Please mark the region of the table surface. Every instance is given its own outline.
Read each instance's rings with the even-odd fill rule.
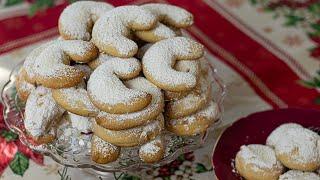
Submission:
[[[109,0],[115,5],[131,3],[161,2],[174,4],[184,7],[195,15],[195,24],[187,30],[188,35],[204,44],[207,51],[206,56],[215,67],[227,86],[228,92],[224,105],[225,109],[222,127],[226,127],[231,123],[254,112],[277,108],[296,107],[319,108],[319,94],[315,88],[308,88],[301,84],[301,80],[309,80],[318,76],[320,50],[318,46],[320,34],[319,14],[320,10],[320,3],[312,3],[308,0],[297,3],[278,3],[273,6],[259,3],[261,1],[233,0],[199,0],[195,1],[161,0],[127,0],[123,1]],[[23,60],[30,51],[44,42],[57,37],[57,20],[61,11],[65,7],[65,3],[59,1],[55,7],[39,12],[33,17],[28,16],[29,5],[25,3],[8,5],[9,0],[5,0],[0,6],[0,88],[7,80],[10,72],[14,66]],[[0,115],[0,169],[1,179],[31,179],[45,177],[47,180],[61,178],[57,171],[62,171],[62,167],[48,158],[32,152],[21,144],[14,136],[8,132],[4,125],[2,116]],[[180,176],[186,179],[213,179],[214,175],[211,165],[211,157],[214,139],[223,128],[210,135],[209,143],[206,147],[181,157],[173,163],[159,169],[154,170],[147,178],[153,178],[166,176],[174,179]],[[95,179],[97,178],[77,169],[68,168],[67,173],[72,179]],[[317,86],[313,81],[308,81],[308,86]]]

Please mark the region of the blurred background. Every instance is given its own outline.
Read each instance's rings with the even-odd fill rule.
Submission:
[[[206,57],[215,67],[227,86],[228,94],[224,105],[225,107],[222,127],[227,126],[238,119],[254,112],[271,109],[291,107],[298,107],[319,109],[320,99],[318,91],[320,84],[320,68],[319,64],[320,56],[320,1],[315,0],[175,0],[107,0],[115,6],[127,4],[141,4],[150,2],[169,3],[183,7],[194,14],[195,24],[184,33],[189,36],[204,44],[206,48]],[[0,0],[0,89],[7,82],[10,72],[18,63],[22,62],[28,53],[42,43],[58,37],[57,25],[59,16],[66,5],[75,1],[53,0]],[[48,158],[33,152],[19,142],[17,135],[9,131],[4,124],[2,115],[0,115],[0,171],[1,179],[33,179],[38,178],[45,179],[94,179],[98,178],[76,169],[64,168]],[[211,157],[214,141],[209,139],[208,145],[203,149],[183,155],[168,165],[150,171],[147,178],[170,179],[213,179],[214,174],[211,162]],[[114,179],[138,179],[138,177],[116,173]],[[218,130],[209,137],[218,136]]]

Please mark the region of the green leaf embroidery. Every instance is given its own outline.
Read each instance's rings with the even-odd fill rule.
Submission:
[[[195,172],[197,173],[201,173],[209,171],[203,164],[199,163],[196,164],[196,168]]]
[[[317,32],[319,32],[320,30],[320,24],[314,24],[316,23],[310,25],[312,29],[313,29]]]
[[[36,2],[31,5],[29,9],[29,15],[31,16],[35,15],[35,14],[38,10],[45,9],[49,7],[52,7],[54,4],[54,0],[36,0]]]
[[[290,14],[285,16],[286,20],[287,21],[283,24],[286,26],[296,26],[298,23],[299,22],[303,21],[305,19],[302,17],[300,17],[296,15]]]
[[[23,2],[23,0],[7,0],[4,6],[6,7],[15,5],[19,4]]]
[[[257,4],[257,0],[250,0],[250,2],[252,5],[256,5]]]
[[[58,173],[59,175],[61,180],[71,180],[71,176],[70,178],[69,175],[67,173],[68,168],[66,167],[64,167],[61,173],[60,169],[59,171],[58,169]]]
[[[126,174],[120,175],[122,176],[117,179],[126,180],[140,180],[142,179],[136,176],[131,175],[124,173]]]
[[[1,132],[1,136],[4,137],[7,142],[13,141],[17,139],[18,137],[18,135],[11,131],[4,130]]]
[[[29,159],[21,153],[19,152],[18,151],[15,155],[14,159],[10,162],[10,165],[9,165],[14,174],[16,174],[22,176],[23,176],[26,170],[28,169],[29,165]]]
[[[320,97],[317,97],[314,101],[315,104],[320,105]]]
[[[310,88],[315,88],[316,86],[317,85],[313,82],[312,81],[300,80],[298,83],[305,87]]]
[[[177,159],[179,161],[184,161],[185,160],[184,155],[184,154],[180,155],[179,155]]]
[[[313,3],[315,4],[311,4],[308,8],[308,11],[311,12],[311,13],[319,16],[320,14],[320,3]]]

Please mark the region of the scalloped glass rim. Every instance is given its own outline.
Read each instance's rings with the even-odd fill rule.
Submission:
[[[65,166],[77,168],[84,168],[102,172],[134,171],[147,168],[158,167],[162,165],[167,164],[174,160],[181,154],[189,152],[197,149],[201,147],[205,142],[208,132],[202,135],[198,135],[193,137],[178,137],[169,132],[165,132],[166,140],[171,140],[175,137],[178,138],[183,139],[182,144],[184,145],[181,147],[174,147],[174,151],[168,153],[160,162],[153,164],[148,164],[141,161],[134,161],[134,163],[128,165],[121,165],[118,161],[117,164],[111,163],[103,165],[94,162],[90,160],[86,163],[80,162],[80,163],[75,161],[74,154],[72,159],[63,157],[60,153],[66,153],[57,151],[57,147],[52,144],[45,145],[35,146],[31,143],[29,138],[26,135],[24,131],[22,105],[19,100],[15,92],[15,82],[17,73],[21,66],[23,62],[16,66],[10,75],[9,81],[5,84],[1,92],[1,98],[4,105],[3,114],[6,125],[14,132],[18,134],[20,139],[22,143],[26,145],[35,151],[43,154],[50,157],[56,162]],[[222,107],[223,100],[226,94],[226,87],[223,83],[221,79],[217,74],[217,70],[210,65],[212,71],[213,89],[215,102],[218,104],[219,112],[219,120],[207,131],[210,131],[217,127],[221,119],[223,111],[223,105]],[[129,150],[124,151],[131,151],[129,147]],[[13,97],[12,94],[15,94]],[[129,159],[132,157],[128,157]]]

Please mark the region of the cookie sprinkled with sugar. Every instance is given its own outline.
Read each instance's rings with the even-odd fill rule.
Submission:
[[[270,145],[274,147],[277,155],[281,155],[286,154],[296,161],[302,163],[320,162],[320,150],[318,152],[320,139],[319,135],[312,131],[304,128],[299,125],[293,124],[285,125],[281,126],[273,132],[267,140],[267,145]]]
[[[184,117],[177,119],[170,119],[170,121],[168,123],[172,124],[170,125],[183,124],[188,125],[196,123],[196,122],[199,117],[203,117],[207,118],[207,119],[212,121],[216,120],[219,113],[218,112],[218,108],[217,104],[212,101],[210,101],[208,105],[208,106],[192,115]]]
[[[241,146],[240,150],[237,155],[238,157],[242,159],[245,164],[251,164],[257,168],[256,170],[258,171],[261,169],[269,169],[271,170],[275,168],[280,168],[282,169],[283,167],[280,162],[276,159],[276,155],[273,149],[267,146],[254,144],[252,145],[244,146],[246,145]]]
[[[320,180],[320,176],[315,173],[311,172],[306,172],[295,170],[290,170],[283,174],[279,177],[279,180]]]
[[[113,56],[124,57],[132,57],[137,51],[138,47],[136,43],[128,38],[130,35],[130,30],[148,30],[154,27],[157,21],[156,17],[151,13],[138,6],[122,6],[113,9],[105,14],[100,18],[96,22],[93,28],[92,33],[92,39],[95,44],[101,51]]]
[[[193,23],[193,15],[189,12],[182,8],[173,5],[156,3],[150,3],[148,4],[142,5],[143,8],[148,10],[154,14],[159,20],[165,24],[167,24],[177,28],[185,28],[192,25]]]
[[[154,154],[158,153],[158,151],[162,150],[160,149],[162,148],[157,145],[162,143],[160,137],[157,137],[157,138],[141,146],[140,151],[139,149],[140,153],[147,154]]]
[[[102,64],[107,61],[115,57],[106,54],[102,54],[100,53],[98,57],[94,60],[88,63],[88,64],[91,69],[95,69]]]
[[[101,155],[106,157],[109,156],[110,153],[114,153],[114,152],[118,151],[118,148],[115,146],[107,142],[96,136],[93,136],[93,138],[92,145],[93,143],[96,149],[96,151],[98,151]]]
[[[200,58],[203,54],[203,48],[200,44],[195,42],[190,39],[183,37],[176,37],[169,39],[160,41],[151,46],[146,52],[143,57],[142,61],[144,74],[147,78],[149,80],[162,89],[170,91],[184,91],[192,89],[196,85],[197,81],[197,77],[193,74],[188,72],[183,72],[177,71],[173,69],[176,60],[189,60],[196,59]]]
[[[23,67],[26,72],[27,76],[27,80],[31,83],[35,83],[36,72],[34,68],[34,65],[37,58],[41,53],[44,49],[52,43],[55,41],[51,41],[51,42],[46,43],[36,48],[29,53],[24,62]]]
[[[168,27],[161,23],[157,23],[156,27],[150,30],[140,31],[135,31],[135,35],[142,40],[148,42],[156,42],[165,39],[171,38],[177,36],[176,32]]]
[[[72,127],[73,127],[82,132],[86,133],[91,132],[92,120],[92,118],[88,117],[81,116],[68,112],[67,118],[71,121]]]
[[[99,111],[93,104],[89,98],[87,90],[85,90],[83,86],[86,85],[84,83],[80,83],[78,86],[69,88],[64,88],[53,90],[53,97],[56,101],[58,103],[63,107],[69,111],[80,115],[87,116],[91,116],[93,117],[97,115]],[[81,86],[83,84],[85,85]]]
[[[24,124],[26,129],[28,133],[34,137],[38,137],[45,134],[46,133],[51,124],[56,120],[59,120],[64,111],[54,100],[52,97],[51,90],[40,86],[36,90],[31,93],[26,103]]]
[[[59,31],[62,36],[66,39],[72,39],[85,40],[87,41],[91,39],[91,29],[95,21],[102,15],[113,8],[113,6],[107,3],[103,2],[83,1],[79,1],[81,2],[76,2],[66,7],[61,14],[59,18]]]
[[[100,109],[107,112],[114,113],[121,113],[119,111],[129,112],[136,111],[145,107],[146,105],[140,102],[145,102],[149,103],[151,101],[148,101],[149,94],[140,90],[131,89],[127,88],[119,78],[124,79],[129,79],[138,76],[141,69],[140,63],[137,59],[133,58],[129,58],[125,59],[121,58],[113,58],[106,62],[95,69],[90,78],[88,82],[88,90],[89,96],[95,105]],[[140,108],[139,104],[144,107]],[[131,108],[136,108],[133,110],[129,109]],[[120,106],[124,106],[121,109]]]
[[[160,89],[155,86],[143,77],[139,77],[125,82],[125,85],[131,89],[136,90],[142,91],[152,95],[152,99],[148,106],[139,111],[134,112],[130,113],[120,114],[113,114],[105,112],[100,112],[100,113],[97,118],[97,122],[100,124],[104,124],[107,128],[111,128],[110,126],[117,129],[126,127],[128,128],[131,126],[137,126],[143,124],[149,120],[155,118],[163,110],[164,102],[163,95]]]
[[[92,60],[97,54],[97,49],[92,43],[78,40],[71,40],[67,41],[61,40],[57,40],[45,48],[37,57],[34,63],[34,71],[37,75],[36,79],[38,83],[50,88],[61,88],[74,86],[80,82],[85,73],[78,69],[69,65],[71,59],[78,62],[86,62]]]

